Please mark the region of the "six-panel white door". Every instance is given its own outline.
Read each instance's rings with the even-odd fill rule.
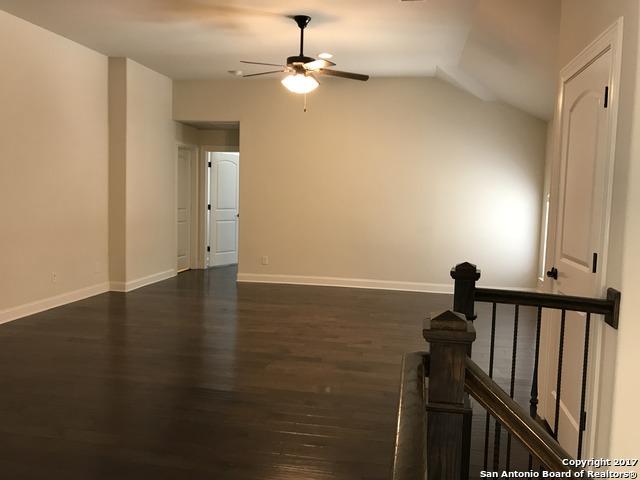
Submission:
[[[238,213],[239,191],[239,153],[209,152],[209,159],[211,163],[210,174],[210,204],[209,227],[209,266],[214,266],[234,264],[238,263]]]

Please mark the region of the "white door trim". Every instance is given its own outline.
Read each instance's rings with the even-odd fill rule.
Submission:
[[[602,55],[611,50],[612,55],[612,66],[609,81],[609,95],[607,143],[609,153],[605,170],[605,189],[603,215],[603,220],[600,233],[601,257],[598,262],[600,266],[597,280],[601,296],[605,296],[609,240],[613,191],[613,180],[620,84],[622,61],[623,18],[621,17],[575,57],[560,73],[554,130],[553,165],[553,187],[551,193],[556,210],[558,206],[560,161],[562,157],[561,131],[563,121],[562,114],[564,103],[564,85]],[[602,358],[604,321],[594,321],[592,324],[590,369],[586,407],[589,413],[584,438],[583,458],[593,457],[597,432],[597,421],[600,407],[597,393],[600,388],[600,375]],[[557,245],[549,245],[546,270],[555,264]],[[542,374],[541,393],[547,395],[549,383]],[[554,237],[557,228],[558,212],[556,212],[554,221],[548,230]],[[549,358],[549,347],[544,354]]]
[[[190,215],[190,251],[189,268],[193,269],[202,268],[202,261],[204,254],[202,247],[200,228],[200,216],[198,212],[200,185],[200,178],[201,174],[198,167],[199,149],[197,145],[180,142],[176,142],[176,153],[175,172],[174,213],[175,217],[174,224],[177,225],[178,185],[178,157],[180,149],[185,149],[190,151],[191,193],[190,204],[191,202]],[[177,243],[177,229],[176,231],[176,245]]]
[[[200,176],[199,185],[201,189],[198,203],[201,207],[198,217],[201,225],[200,232],[200,247],[203,253],[201,260],[201,268],[207,268],[211,267],[208,260],[207,249],[209,245],[209,234],[210,230],[209,219],[209,213],[207,207],[209,200],[208,196],[209,188],[208,154],[218,152],[225,153],[223,152],[233,153],[240,152],[240,146],[200,145],[200,169],[199,167]]]

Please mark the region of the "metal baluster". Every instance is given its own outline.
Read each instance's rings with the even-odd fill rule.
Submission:
[[[501,424],[496,420],[495,424],[494,435],[493,458],[493,470],[498,472],[499,466],[500,445],[501,435]]]
[[[493,378],[495,343],[496,315],[497,304],[493,302],[492,311],[491,333],[490,338],[490,352],[488,373],[490,378]],[[489,414],[487,411],[485,422],[485,436],[483,469],[486,471],[488,466],[488,448],[489,440],[490,418]]]
[[[591,317],[591,313],[587,313],[586,316],[584,350],[582,381],[581,391],[580,412],[580,420],[578,442],[577,458],[581,459],[583,444],[583,434],[586,428],[586,414],[585,410],[586,394],[587,373],[588,367],[589,343],[590,329]]]
[[[531,390],[530,409],[530,413],[531,417],[536,418],[537,416],[538,392],[538,376],[539,360],[540,340],[542,307],[538,307],[537,312],[536,337],[535,344],[535,349],[534,366]]]
[[[566,312],[563,308],[561,316],[560,337],[559,343],[558,364],[556,388],[556,397],[555,414],[553,436],[557,440],[558,436],[561,390],[562,370],[564,347],[564,338],[566,318]]]
[[[534,367],[532,380],[530,404],[530,416],[535,419],[537,416],[538,392],[538,373],[539,359],[540,339],[541,327],[542,307],[538,307],[537,312],[536,335],[535,346]],[[531,470],[533,463],[533,458],[531,454],[529,454],[528,468]]]
[[[510,389],[509,393],[511,398],[514,398],[515,384],[516,363],[517,353],[517,340],[518,336],[519,314],[519,305],[515,305],[514,318],[514,329],[513,336],[512,357],[511,372],[510,385]],[[506,469],[508,472],[510,468],[511,446],[512,437],[509,432],[507,439],[506,462]]]

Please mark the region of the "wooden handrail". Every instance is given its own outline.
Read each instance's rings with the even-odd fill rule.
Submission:
[[[467,357],[466,361],[465,384],[465,390],[484,408],[495,418],[535,456],[550,470],[562,472],[573,470],[568,466],[562,461],[572,458],[545,429],[531,417],[525,409],[519,405],[477,365],[474,361]]]
[[[425,387],[429,355],[425,352],[415,352],[403,355],[398,414],[398,419],[394,452],[392,476],[393,480],[422,480],[426,479],[427,457],[427,450],[426,443],[427,439],[426,410],[426,391]]]
[[[523,306],[530,306],[598,314],[605,315],[605,322],[614,328],[618,328],[619,307],[621,296],[620,292],[612,288],[607,289],[607,299],[563,295],[547,293],[512,290],[493,289],[476,287],[472,294],[475,301],[505,304],[515,304]]]
[[[613,288],[608,288],[606,298],[593,298],[538,292],[484,288],[475,286],[481,275],[475,264],[468,262],[463,262],[452,268],[450,274],[454,281],[454,311],[464,314],[468,321],[476,318],[474,307],[474,302],[484,302],[557,309],[604,315],[605,322],[617,330],[619,322],[619,310],[621,298],[621,292]]]

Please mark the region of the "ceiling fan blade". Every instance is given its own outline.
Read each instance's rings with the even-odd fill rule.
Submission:
[[[366,81],[370,78],[369,75],[347,72],[329,69],[322,68],[318,72],[323,74],[355,80]]]
[[[265,75],[279,73],[283,73],[287,71],[285,70],[279,70],[275,71],[270,71],[257,73],[251,74],[241,75],[244,77],[251,77]]]
[[[336,64],[327,60],[323,59],[319,59],[309,62],[308,62],[303,65],[305,69],[310,70],[318,70],[322,68],[326,68],[328,67],[335,66]]]
[[[285,65],[280,64],[266,63],[260,62],[244,61],[240,61],[240,63],[256,65],[274,66],[281,67],[285,67]]]

